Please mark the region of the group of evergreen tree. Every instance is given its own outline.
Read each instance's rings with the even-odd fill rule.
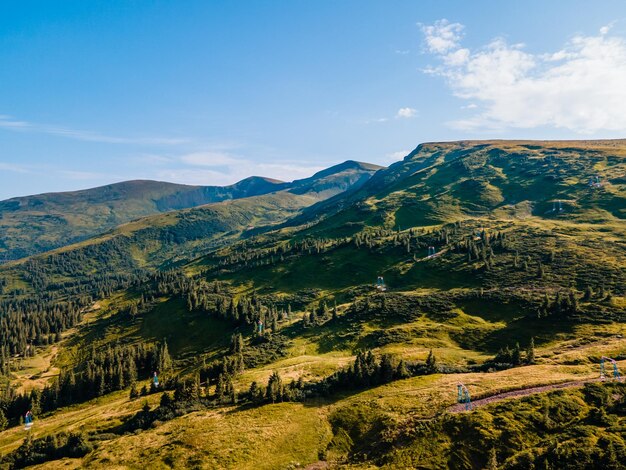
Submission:
[[[514,348],[512,349],[507,345],[499,350],[493,360],[494,363],[499,364],[509,364],[514,366],[535,364],[535,349],[534,338],[531,339],[524,353],[521,349],[519,343],[516,343]]]
[[[377,359],[371,351],[359,351],[352,365],[336,372],[330,376],[313,385],[313,392],[318,394],[327,395],[342,390],[361,388],[388,383],[392,381],[409,377],[416,374],[436,372],[435,358],[431,351],[429,357],[430,364],[423,364],[419,368],[416,363],[413,368],[402,359],[398,360],[390,355],[383,355]]]
[[[16,423],[27,410],[31,410],[35,416],[55,409],[59,407],[77,403],[128,387],[135,388],[137,380],[151,378],[153,371],[167,371],[171,369],[172,362],[165,342],[159,345],[121,345],[109,346],[101,351],[93,347],[75,369],[61,370],[59,377],[43,389],[32,389],[28,394],[15,394],[10,387],[0,399],[0,409],[4,410],[8,419]]]
[[[544,296],[543,302],[537,313],[538,318],[541,318],[549,316],[565,317],[575,315],[580,313],[579,297],[574,290],[565,293],[558,291],[552,300],[547,293]]]
[[[60,341],[62,332],[74,326],[82,320],[82,315],[85,308],[91,301],[91,297],[79,297],[76,301],[64,302],[45,302],[34,299],[20,299],[6,300],[0,303],[0,373],[8,374],[9,358],[16,355],[29,356],[34,356],[36,346],[42,346]]]

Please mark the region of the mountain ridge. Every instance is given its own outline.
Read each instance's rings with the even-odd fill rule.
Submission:
[[[218,202],[256,196],[291,188],[296,192],[307,192],[310,182],[319,182],[318,193],[326,189],[332,192],[337,181],[330,181],[326,186],[320,181],[325,174],[288,182],[265,177],[251,176],[228,186],[194,186],[150,180],[131,180],[83,190],[41,194],[8,199],[0,202],[0,259],[9,260],[16,259],[75,243],[105,232],[119,225],[146,216]],[[354,182],[348,174],[352,171],[359,172],[363,177],[357,184],[363,183],[378,166],[357,162],[345,162],[325,170],[330,175],[345,173],[346,177],[341,187],[346,190]]]

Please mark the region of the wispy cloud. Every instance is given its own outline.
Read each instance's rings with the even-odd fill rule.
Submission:
[[[176,145],[188,143],[188,139],[152,136],[144,137],[124,137],[107,135],[92,131],[86,130],[80,130],[62,126],[42,124],[18,120],[8,115],[0,115],[0,128],[11,131],[36,133],[52,135],[76,140],[94,142],[117,144],[142,145]]]
[[[57,170],[56,173],[62,177],[70,180],[85,181],[96,180],[100,181],[108,179],[114,179],[113,175],[111,175],[95,172],[72,170]]]
[[[0,170],[21,173],[29,173],[30,171],[27,167],[15,164],[8,163],[4,163],[0,162]]]
[[[366,124],[377,123],[383,123],[389,121],[389,118],[385,117],[381,117],[379,118],[369,119],[365,121]]]
[[[180,160],[184,163],[194,165],[210,167],[239,164],[243,164],[242,160],[228,153],[219,151],[207,151],[205,152],[197,152],[186,154],[180,157]]]
[[[622,37],[610,36],[611,25],[603,27],[596,36],[576,35],[558,50],[540,54],[527,52],[524,44],[511,44],[499,37],[476,51],[461,47],[463,25],[441,20],[432,25],[421,26],[427,50],[440,60],[440,64],[424,70],[428,73],[444,78],[456,96],[469,102],[466,108],[473,113],[469,118],[449,123],[454,127],[469,130],[501,130],[509,128],[528,128],[549,127],[567,129],[582,134],[592,134],[604,131],[626,131],[626,42]]]
[[[163,157],[163,165],[154,172],[156,178],[180,183],[198,185],[224,185],[231,184],[251,176],[262,176],[287,181],[308,177],[326,166],[301,162],[293,160],[275,160],[270,162],[254,160],[242,155],[226,150],[224,146],[178,155],[168,155]]]

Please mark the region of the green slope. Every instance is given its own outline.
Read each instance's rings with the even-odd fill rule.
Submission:
[[[626,141],[560,142],[519,142],[491,141],[423,144],[402,161],[366,180],[345,185],[333,196],[326,185],[335,175],[319,174],[299,188],[150,217],[123,226],[97,239],[0,270],[6,281],[4,298],[18,298],[38,283],[33,273],[45,273],[50,291],[72,296],[62,284],[106,272],[126,273],[140,267],[179,268],[110,292],[60,346],[57,365],[82,369],[81,355],[91,344],[101,350],[121,344],[154,344],[167,339],[174,362],[173,376],[193,377],[217,360],[233,357],[229,348],[232,333],[242,333],[245,369],[230,376],[241,399],[237,404],[217,395],[217,382],[206,382],[193,406],[124,434],[123,424],[146,417],[142,402],[113,392],[91,402],[52,412],[38,423],[37,437],[81,428],[92,447],[83,455],[56,463],[86,467],[137,465],[149,455],[157,468],[297,468],[312,464],[343,468],[484,468],[493,447],[497,468],[591,468],[595,462],[613,469],[626,455],[623,432],[626,397],[623,384],[597,384],[496,403],[467,414],[449,414],[460,381],[468,386],[475,398],[549,384],[597,379],[600,356],[612,356],[625,368],[626,252],[625,196]],[[420,371],[432,349],[437,365],[426,373],[382,385],[349,386],[320,395],[311,394],[301,403],[257,404],[246,395],[253,381],[265,387],[272,372],[279,372],[285,385],[300,378],[311,386],[352,363],[362,349],[403,361]],[[537,347],[535,362],[508,369],[503,348],[528,347],[532,338]],[[0,450],[12,451],[22,442],[15,427],[0,434]],[[257,317],[246,317],[253,309],[271,332],[259,339],[253,332]],[[388,289],[381,293],[373,286],[377,276],[383,275]],[[350,164],[336,173],[340,182],[355,168]],[[148,299],[135,315],[128,312],[141,299]],[[153,412],[161,395],[147,397]],[[589,177],[599,176],[600,185],[589,186]],[[429,246],[436,248],[436,256],[428,257]],[[94,411],[105,418],[93,421]]]
[[[364,163],[349,161],[320,172],[308,178],[287,183],[267,178],[251,177],[229,186],[191,186],[153,181],[129,181],[81,191],[43,194],[0,201],[0,262],[16,259],[74,243],[97,235],[129,221],[154,214],[194,207],[212,203],[261,195],[287,189],[294,194],[315,193],[318,201],[354,186],[358,187],[381,167]]]
[[[247,237],[280,223],[295,215],[305,207],[342,192],[353,186],[360,186],[381,167],[355,162],[345,162],[306,179],[293,181],[286,188],[268,194],[237,199],[145,217],[123,225],[100,236],[74,244],[19,262],[9,263],[3,269],[11,278],[24,280],[31,279],[30,285],[37,290],[69,282],[75,284],[88,283],[94,275],[104,274],[108,276],[155,268],[166,269],[199,256],[211,249],[237,239],[242,236]],[[33,273],[37,279],[32,279]]]
[[[285,183],[264,178],[252,177],[230,186],[223,187],[207,186],[191,186],[153,181],[129,181],[81,191],[45,194],[15,198],[0,202],[0,260],[11,260],[66,245],[98,234],[128,221],[156,213],[196,206],[219,201],[263,194],[283,188]]]

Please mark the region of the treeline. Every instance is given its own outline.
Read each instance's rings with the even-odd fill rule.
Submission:
[[[434,246],[439,251],[449,245],[456,249],[466,242],[466,238],[473,238],[474,228],[467,223],[457,222],[443,226],[439,229],[430,229],[412,228],[404,231],[381,228],[369,228],[352,236],[335,238],[321,238],[309,237],[295,241],[275,240],[274,242],[266,240],[265,245],[258,246],[252,241],[244,241],[234,244],[218,253],[215,258],[217,271],[224,270],[230,271],[252,267],[271,265],[304,255],[319,254],[327,253],[342,246],[352,246],[358,249],[377,250],[399,248],[404,250],[407,254],[411,253],[416,259],[427,256],[429,246]],[[499,233],[486,236],[483,231],[483,236],[487,243],[492,239],[496,246],[505,235]]]
[[[407,364],[407,362],[389,355],[382,355],[377,359],[371,351],[364,351],[358,353],[353,364],[312,385],[311,392],[320,395],[329,395],[344,390],[357,389],[384,384],[416,375],[421,375],[438,372],[435,355],[431,350],[425,363],[413,363]]]
[[[135,385],[137,381],[151,378],[154,371],[168,371],[172,365],[166,342],[160,345],[120,345],[110,346],[103,350],[98,350],[94,347],[83,357],[76,369],[62,370],[58,378],[51,384],[40,390],[36,388],[26,394],[15,395],[12,389],[8,389],[0,400],[0,408],[11,422],[16,423],[30,409],[35,417],[60,407],[78,403]]]
[[[0,466],[3,468],[13,469],[24,468],[29,466],[63,458],[79,458],[91,451],[93,447],[82,433],[59,433],[38,439],[34,439],[29,433],[23,443],[19,448],[0,459]]]
[[[82,320],[83,311],[92,301],[90,297],[80,297],[74,301],[66,302],[43,302],[36,299],[23,299],[1,302],[0,307],[0,373],[7,374],[9,366],[8,359],[14,355],[34,355],[35,346],[42,346],[56,342],[61,339],[60,333],[72,327]]]

